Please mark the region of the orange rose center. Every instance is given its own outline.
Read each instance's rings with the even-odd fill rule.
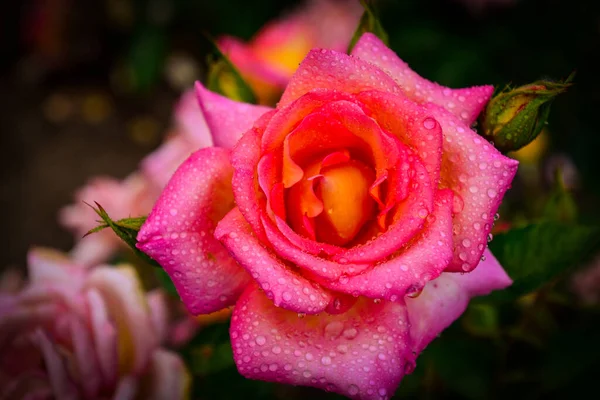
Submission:
[[[369,192],[370,187],[375,179],[375,175],[371,168],[359,161],[350,160],[329,166],[321,167],[322,161],[315,162],[304,169],[304,176],[302,180],[289,189],[287,198],[286,207],[288,211],[288,221],[296,232],[321,242],[341,246],[346,245],[354,239],[366,223],[373,218],[376,203]]]
[[[349,242],[356,236],[363,226],[372,216],[375,204],[369,193],[369,188],[374,179],[374,174],[371,169],[356,160],[351,162],[331,167],[322,172],[323,177],[318,182],[316,186],[316,194],[323,201],[324,210],[316,219],[316,235],[318,240],[323,242],[341,246]]]

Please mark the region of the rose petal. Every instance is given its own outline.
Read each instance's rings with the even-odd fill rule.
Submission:
[[[262,220],[266,235],[269,242],[277,255],[285,260],[289,261],[309,273],[311,277],[319,282],[337,280],[341,275],[350,271],[353,273],[360,273],[370,266],[369,264],[346,264],[342,265],[336,262],[330,261],[303,251],[286,239],[286,238],[271,220],[263,217]]]
[[[356,93],[367,90],[379,90],[391,93],[398,93],[402,91],[391,77],[381,70],[373,65],[358,58],[349,56],[332,50],[316,49],[310,51],[290,80],[278,104],[278,108],[284,107],[315,88],[335,90],[347,93]]]
[[[493,93],[494,88],[490,85],[459,89],[451,89],[425,79],[416,73],[378,38],[373,34],[368,32],[363,34],[352,50],[351,54],[380,68],[393,78],[396,82],[409,97],[418,102],[431,102],[445,108],[469,125],[473,123]]]
[[[100,371],[106,386],[110,387],[116,382],[118,363],[118,357],[116,345],[117,343],[117,333],[109,317],[106,304],[99,292],[95,289],[89,289],[86,294],[89,312],[90,326],[93,337],[94,344],[99,363]]]
[[[31,339],[40,349],[43,355],[46,368],[52,388],[52,392],[56,399],[75,400],[79,398],[75,388],[70,382],[66,366],[61,358],[58,350],[43,331],[38,329],[31,334]]]
[[[140,373],[145,367],[151,352],[158,344],[158,337],[155,331],[150,318],[143,288],[135,270],[131,266],[111,267],[106,266],[94,269],[90,274],[86,284],[86,289],[95,289],[101,294],[107,307],[108,314],[116,325],[118,343],[119,369],[120,374],[135,373]]]
[[[486,249],[485,254],[486,258],[474,271],[465,274],[455,273],[444,273],[438,278],[428,283],[420,295],[415,298],[407,298],[406,302],[411,324],[411,335],[415,352],[419,353],[440,333],[462,314],[465,310],[471,297],[487,294],[494,290],[498,290],[510,286],[511,280],[490,251]]]
[[[183,301],[190,312],[194,314],[214,312],[234,303],[241,292],[250,279],[245,272],[229,255],[226,250],[213,236],[215,224],[233,207],[233,196],[231,190],[231,179],[232,169],[229,163],[229,151],[218,148],[206,148],[196,152],[179,168],[165,189],[138,235],[138,248],[159,262],[171,277]]]
[[[205,147],[213,146],[213,137],[207,124],[203,113],[198,103],[198,98],[194,89],[189,89],[180,98],[175,108],[175,120],[178,126],[179,130],[178,136],[184,137],[193,147],[187,150],[190,152]]]
[[[87,398],[95,398],[98,394],[101,383],[99,361],[97,357],[90,332],[84,322],[74,315],[69,318],[70,332],[76,364],[78,379]]]
[[[334,256],[333,260],[343,264],[348,262],[361,263],[378,261],[390,255],[406,244],[422,227],[426,218],[433,209],[434,188],[431,187],[429,176],[423,164],[416,158],[412,164],[414,175],[411,185],[417,187],[406,200],[399,204],[394,214],[393,221],[386,231],[374,239],[360,245],[355,246]]]
[[[237,260],[255,279],[263,290],[267,292],[276,306],[297,312],[311,314],[322,312],[333,299],[330,293],[298,274],[265,248],[252,233],[250,227],[241,214],[239,209],[235,208],[220,221],[215,232],[215,237],[219,239]]]
[[[438,277],[446,268],[452,257],[452,192],[445,190],[437,193],[433,214],[429,217],[420,237],[407,247],[402,249],[388,261],[377,264],[371,269],[361,274],[349,277],[345,276],[336,282],[323,285],[331,290],[357,295],[361,295],[375,299],[383,299],[393,301],[402,301],[405,295],[421,290],[427,282]]]
[[[410,349],[406,309],[404,305],[388,302],[375,303],[362,298],[348,311],[342,314],[298,317],[295,313],[274,307],[272,303],[258,288],[251,286],[244,293],[235,307],[230,330],[234,357],[239,373],[248,378],[315,387],[342,394],[351,398],[370,399],[390,399],[404,373]]]
[[[36,247],[29,250],[27,255],[28,265],[28,274],[30,285],[45,285],[53,284],[70,286],[75,290],[83,284],[86,270],[80,266],[75,264],[67,255],[57,250],[46,248]]]
[[[476,267],[487,244],[487,237],[494,221],[494,216],[506,191],[510,186],[519,162],[504,156],[485,140],[473,131],[458,118],[441,107],[429,103],[425,107],[433,114],[442,127],[444,137],[440,187],[452,189],[455,193],[454,240],[454,257],[449,267],[449,271],[469,271]]]
[[[268,107],[255,105],[234,101],[212,92],[208,90],[200,83],[196,81],[196,93],[200,106],[213,137],[214,145],[218,147],[228,148],[233,148],[242,135],[252,128],[255,121],[261,116],[272,109]]]
[[[368,91],[357,94],[358,99],[366,105],[374,118],[383,129],[399,138],[401,142],[409,146],[422,161],[430,176],[432,184],[436,186],[439,180],[442,153],[443,137],[441,127],[429,112],[403,95],[393,95],[378,91]]]

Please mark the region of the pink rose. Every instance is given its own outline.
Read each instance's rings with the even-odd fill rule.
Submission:
[[[275,101],[302,60],[312,48],[321,47],[345,52],[363,11],[358,0],[309,0],[303,7],[288,15],[266,25],[247,43],[230,36],[224,36],[218,39],[219,48],[227,55],[256,93],[261,103],[270,104]]]
[[[354,398],[389,398],[404,374],[413,370],[416,355],[466,309],[469,298],[508,286],[511,281],[485,245],[497,209],[516,172],[517,162],[506,157],[469,128],[491,95],[492,86],[451,90],[421,78],[372,34],[364,34],[350,56],[331,50],[312,50],[292,78],[275,110],[234,102],[197,86],[199,102],[216,145],[196,152],[176,171],[138,235],[138,247],[159,262],[172,278],[184,303],[193,314],[212,312],[235,304],[230,331],[236,366],[245,377],[323,388]]]
[[[90,270],[78,265],[60,253],[51,250],[35,249],[29,253],[29,282],[18,291],[0,293],[0,398],[23,399],[119,399],[132,398],[143,390],[145,399],[161,400],[183,398],[186,393],[189,379],[184,365],[177,355],[160,348],[161,332],[165,332],[165,315],[158,312],[162,308],[160,293],[144,294],[134,269],[127,266],[100,266]]]

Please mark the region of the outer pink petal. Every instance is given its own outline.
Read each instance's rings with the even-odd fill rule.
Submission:
[[[358,58],[349,56],[332,50],[316,49],[311,51],[300,65],[285,90],[277,107],[280,108],[292,102],[312,90],[318,88],[336,90],[348,93],[356,93],[368,90],[379,90],[391,93],[401,93],[400,89],[393,79],[380,69]]]
[[[185,92],[180,98],[175,108],[175,119],[179,133],[183,135],[194,147],[188,150],[193,151],[201,148],[213,146],[213,138],[210,130],[207,124],[203,113],[198,103],[196,92],[193,88]]]
[[[248,378],[321,388],[358,399],[390,399],[404,373],[405,368],[411,368],[411,363],[405,360],[411,358],[406,309],[404,305],[390,302],[376,303],[362,298],[348,311],[342,314],[298,317],[295,313],[274,307],[270,300],[256,287],[249,287],[236,305],[232,318],[230,332],[235,362],[240,373]]]
[[[426,108],[433,114],[442,127],[444,137],[440,187],[452,189],[455,193],[454,240],[454,257],[449,267],[450,271],[469,271],[476,267],[487,243],[487,236],[491,229],[495,214],[505,193],[510,186],[517,169],[518,162],[503,155],[455,116],[439,106],[427,103]]]
[[[257,236],[261,239],[265,238],[260,216],[266,205],[265,196],[259,196],[258,190],[259,183],[256,171],[260,158],[260,132],[256,129],[252,129],[245,134],[240,140],[232,152],[231,161],[234,171],[232,181],[233,190],[235,202]]]
[[[171,277],[184,303],[192,314],[208,313],[216,311],[233,304],[251,278],[242,270],[213,235],[216,224],[233,206],[233,196],[231,190],[232,169],[229,162],[229,153],[226,149],[206,148],[196,152],[179,168],[165,189],[138,235],[138,247],[162,265],[165,270]]]
[[[512,281],[489,250],[485,250],[485,258],[474,271],[465,274],[453,273],[444,273],[438,278],[428,283],[418,297],[406,299],[411,325],[411,334],[415,352],[419,353],[436,337],[465,311],[471,297],[484,295],[494,290],[502,289],[510,285]]]
[[[376,265],[371,269],[359,275],[348,277],[343,277],[336,282],[324,285],[332,290],[379,299],[394,301],[403,301],[405,295],[420,291],[427,282],[438,277],[447,266],[452,257],[452,195],[450,191],[440,191],[437,196],[433,212],[426,225],[423,229],[423,234],[414,243],[402,249],[388,261]]]
[[[220,223],[215,231],[215,235],[227,248],[237,260],[254,278],[276,306],[301,313],[315,314],[323,311],[334,298],[331,294],[294,271],[263,246],[252,233],[250,227],[238,209],[234,208]]]
[[[212,134],[214,145],[218,147],[229,148],[233,148],[244,133],[251,129],[255,121],[264,114],[273,109],[269,107],[237,102],[207,90],[200,82],[196,82],[196,94],[202,111]]]
[[[451,89],[425,79],[416,73],[378,38],[371,33],[365,33],[356,44],[351,53],[352,55],[360,58],[380,68],[393,78],[406,94],[414,100],[420,102],[431,102],[445,108],[469,125],[473,123],[493,93],[494,88],[490,85],[459,89]]]

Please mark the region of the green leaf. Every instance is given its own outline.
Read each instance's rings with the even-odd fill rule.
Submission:
[[[480,301],[504,301],[513,300],[525,294],[532,292],[577,264],[581,262],[600,247],[600,228],[552,221],[545,221],[519,228],[497,235],[490,245],[490,249],[513,280],[513,284],[505,290],[495,292]]]
[[[349,54],[362,35],[367,32],[373,33],[387,45],[389,44],[389,38],[377,16],[373,6],[369,0],[359,0],[364,9],[364,12],[359,22],[359,24],[353,36],[348,49]]]
[[[214,41],[209,38],[209,40],[217,57],[213,60],[209,61],[209,68],[206,85],[208,89],[212,91],[234,100],[247,103],[256,104],[258,100],[255,94],[250,86],[243,78],[237,69],[224,53],[223,54]]]

